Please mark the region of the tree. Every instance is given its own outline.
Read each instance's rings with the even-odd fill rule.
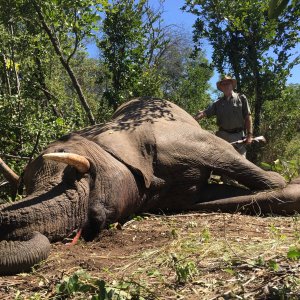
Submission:
[[[35,0],[30,1],[38,18],[38,24],[47,35],[52,44],[53,48],[61,63],[67,72],[72,82],[74,88],[91,124],[95,124],[95,119],[88,103],[83,93],[80,85],[76,77],[70,64],[71,59],[74,56],[78,49],[83,47],[84,39],[90,37],[97,23],[100,19],[98,12],[99,9],[108,4],[106,0],[97,1],[83,0],[72,1],[68,0],[56,1],[44,1]]]
[[[300,154],[300,138],[299,140],[300,132],[300,84],[289,85],[282,93],[278,99],[266,101],[263,107],[262,127],[261,129],[268,142],[264,148],[262,159],[263,161],[272,162],[278,158],[282,158],[288,160],[295,159],[299,160]]]
[[[202,52],[199,52],[195,55],[193,55],[193,49],[191,40],[189,34],[183,30],[176,30],[176,31],[166,33],[169,41],[168,45],[158,59],[158,70],[161,74],[162,82],[163,97],[170,99],[190,113],[194,113],[198,110],[207,106],[210,102],[210,95],[207,93],[210,87],[208,83],[213,74],[213,71],[208,61]]]
[[[0,138],[1,155],[10,166],[16,166],[18,171],[23,169],[25,163],[51,141],[65,133],[84,126],[86,117],[82,108],[76,99],[73,86],[68,77],[46,33],[38,25],[42,23],[37,17],[32,1],[14,0],[16,1],[0,1],[0,22],[0,109],[2,117],[0,124]],[[79,16],[69,15],[68,11],[61,11],[69,7],[72,12],[80,4],[84,4],[82,0],[76,7],[76,2],[69,1],[53,1],[45,2],[39,3],[43,9],[52,30],[58,42],[64,58],[72,70],[83,92],[90,96],[89,105],[96,103],[95,93],[86,87],[96,87],[90,82],[91,76],[83,80],[78,74],[82,76],[87,68],[91,68],[86,58],[80,52],[87,37],[91,34],[92,26],[98,18],[93,18],[94,11],[89,11],[87,7],[83,7],[83,11],[76,10]],[[52,5],[62,5],[51,16],[47,15]],[[77,18],[78,24],[67,22]],[[62,18],[63,13],[67,14],[68,18]],[[97,65],[93,61],[94,70]],[[72,32],[76,29],[76,33]]]
[[[46,78],[56,61],[53,57],[55,55],[50,46],[48,41],[36,25],[32,17],[33,13],[29,5],[24,5],[24,1],[2,1],[0,13],[1,27],[0,26],[1,34],[0,42],[1,60],[1,94],[11,97],[17,95],[22,97],[35,99],[40,102],[41,107],[51,105],[56,116],[59,116],[50,100],[51,96],[46,85]]]
[[[269,19],[267,14],[269,1],[265,0],[241,1],[193,1],[187,0],[184,9],[199,16],[195,24],[194,41],[199,42],[206,37],[213,46],[213,62],[219,73],[233,73],[238,82],[238,89],[244,92],[249,96],[254,112],[254,133],[259,134],[263,102],[269,99],[276,99],[286,84],[286,80],[293,66],[299,62],[299,56],[293,59],[291,52],[299,42],[298,30],[299,31],[300,2],[290,6],[281,14],[280,19]]]
[[[1,4],[0,17],[1,22],[0,29],[1,36],[0,39],[0,43],[1,89],[1,93],[11,96],[12,95],[20,95],[20,67],[23,66],[25,58],[30,52],[31,48],[28,50],[28,38],[30,41],[30,37],[26,33],[22,32],[23,27],[20,23],[21,18],[20,13],[17,7],[3,1]]]
[[[290,0],[270,0],[269,3],[268,12],[268,16],[271,18],[275,18],[279,17],[279,16],[284,10],[288,5],[289,1]],[[297,3],[298,0],[292,0],[292,3],[293,5]]]
[[[141,1],[128,0],[124,1],[116,0],[112,2],[112,7],[106,11],[106,16],[103,23],[103,34],[100,38],[99,47],[101,54],[101,58],[107,67],[108,73],[106,78],[102,78],[107,81],[107,87],[104,96],[115,110],[119,104],[127,100],[131,97],[145,95],[150,92],[152,96],[157,93],[160,85],[160,79],[155,71],[156,65],[156,59],[164,48],[167,42],[161,34],[162,30],[155,25],[160,21],[161,12],[153,12],[149,6],[147,0],[139,0]]]
[[[177,89],[174,89],[169,98],[172,99],[189,113],[194,114],[199,110],[204,108],[208,106],[211,102],[211,98],[208,92],[210,87],[208,82],[212,76],[213,71],[210,67],[206,58],[204,58],[203,54],[199,54],[195,57],[188,57],[184,62],[183,67],[183,71],[178,81]]]

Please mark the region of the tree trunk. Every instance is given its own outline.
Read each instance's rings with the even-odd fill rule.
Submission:
[[[260,134],[260,130],[261,116],[261,112],[264,99],[263,98],[263,90],[260,73],[260,66],[258,58],[257,47],[254,39],[251,44],[248,45],[249,59],[249,63],[252,72],[254,76],[253,76],[255,96],[254,111],[253,132],[255,136]],[[259,147],[254,143],[253,143],[250,155],[250,160],[255,163],[258,161]]]
[[[253,124],[254,134],[257,135],[259,134],[260,129],[261,117],[261,113],[263,102],[262,87],[259,73],[257,72],[256,76],[255,95],[255,104],[254,108],[255,112],[255,116]]]
[[[11,96],[11,87],[10,82],[9,75],[7,71],[7,69],[6,58],[4,54],[2,52],[1,57],[1,58],[3,66],[3,70],[4,78],[6,85],[8,95]]]
[[[229,60],[231,63],[234,75],[234,77],[237,81],[237,90],[240,94],[242,92],[241,89],[240,69],[240,62],[239,47],[239,43],[238,36],[237,32],[229,32],[231,41],[232,43],[232,47],[230,47],[229,54]]]
[[[35,2],[37,1],[32,2],[37,13],[42,26],[42,27],[47,34],[53,46],[55,51],[59,58],[63,66],[67,72],[76,91],[79,99],[87,115],[90,122],[93,126],[96,122],[92,112],[87,102],[83,93],[80,85],[71,67],[68,62],[64,57],[60,47],[58,41],[50,28],[47,24],[45,20],[42,12],[40,6]]]

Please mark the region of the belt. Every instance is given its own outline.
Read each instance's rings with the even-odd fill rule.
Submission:
[[[225,129],[220,127],[219,130],[220,131],[224,131],[228,133],[238,133],[243,131],[243,128],[237,128],[229,129]]]

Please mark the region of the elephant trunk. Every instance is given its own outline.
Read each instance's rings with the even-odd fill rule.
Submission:
[[[0,275],[10,275],[18,273],[27,271],[34,265],[47,258],[49,254],[50,248],[50,243],[47,237],[37,232],[33,232],[28,241],[2,241],[0,244]]]
[[[20,201],[10,204],[5,204],[0,207],[0,274],[16,273],[23,270],[27,269],[48,256],[49,250],[49,241],[55,241],[63,239],[75,229],[82,227],[86,220],[88,205],[89,188],[83,179],[72,186],[68,186],[61,184],[54,187],[47,192],[42,191],[29,196]]]

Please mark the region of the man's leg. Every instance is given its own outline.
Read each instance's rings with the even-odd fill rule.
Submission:
[[[217,131],[215,135],[225,140],[230,143],[243,139],[244,135],[244,132],[233,133],[229,133],[225,131]],[[235,180],[234,180],[227,176],[226,175],[222,175],[221,177],[221,181],[225,184],[239,186],[239,183]],[[241,143],[242,144],[234,144],[233,146],[238,153],[239,153],[246,158],[246,149],[245,145]]]

